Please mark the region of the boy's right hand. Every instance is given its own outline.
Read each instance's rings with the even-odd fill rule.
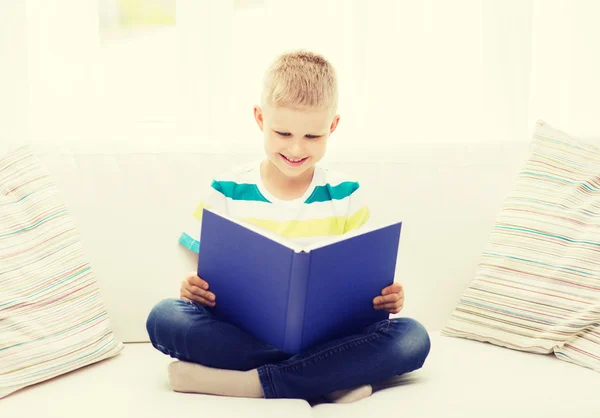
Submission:
[[[205,306],[214,307],[216,296],[208,290],[209,286],[207,282],[198,277],[195,273],[189,273],[182,282],[180,292],[180,297],[184,300],[197,302]]]

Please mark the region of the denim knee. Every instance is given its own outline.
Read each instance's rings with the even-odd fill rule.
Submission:
[[[398,318],[392,320],[388,332],[394,335],[394,341],[391,345],[392,355],[395,364],[405,373],[422,367],[430,351],[431,345],[430,339],[427,330],[416,320],[409,318]]]
[[[172,299],[164,299],[154,306],[147,318],[146,327],[150,340],[155,347],[158,345],[164,345],[166,339],[164,335],[165,332],[176,332],[176,329],[182,327],[188,327],[188,318],[184,311],[186,304],[184,300],[170,298]]]

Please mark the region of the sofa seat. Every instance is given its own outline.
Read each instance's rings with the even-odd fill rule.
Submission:
[[[424,417],[497,418],[503,417],[586,418],[600,418],[600,374],[559,360],[551,355],[539,355],[515,351],[478,342],[440,336],[440,332],[431,332],[432,351],[423,369],[377,385],[371,398],[344,405],[321,403],[310,404],[302,400],[279,400],[249,399],[177,393],[169,389],[166,377],[167,365],[173,360],[157,351],[148,343],[129,343],[119,356],[17,392],[0,401],[0,417],[5,418],[137,417],[162,418],[191,416],[212,417],[327,417],[362,418],[370,416],[384,416],[408,418]]]

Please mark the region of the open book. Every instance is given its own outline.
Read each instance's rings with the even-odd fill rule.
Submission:
[[[204,208],[203,212],[198,263],[198,275],[209,283],[210,289],[216,296],[216,306],[211,309],[215,316],[254,336],[263,342],[288,353],[295,354],[332,339],[359,332],[367,326],[389,317],[388,312],[375,310],[372,302],[384,287],[391,285],[394,279],[401,228],[400,222],[381,227],[361,228],[346,234],[326,239],[309,247],[302,247],[289,240],[247,223],[222,216]]]

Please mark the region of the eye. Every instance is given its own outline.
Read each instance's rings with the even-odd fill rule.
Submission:
[[[316,139],[321,137],[323,135],[306,135],[305,137],[309,139]]]
[[[278,135],[285,137],[287,137],[291,136],[291,134],[287,132],[283,132],[275,131]]]

